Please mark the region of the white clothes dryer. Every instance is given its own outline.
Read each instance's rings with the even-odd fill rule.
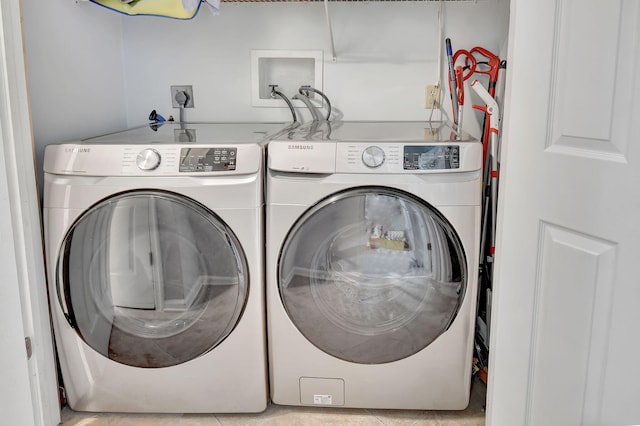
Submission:
[[[480,231],[482,144],[465,135],[456,135],[446,125],[420,122],[327,122],[307,124],[271,140],[268,147],[267,192],[267,320],[271,398],[275,404],[400,409],[464,409],[469,401],[475,321]]]
[[[264,311],[263,187],[264,140],[286,126],[280,123],[175,123],[165,122],[72,143],[49,145],[45,149],[44,226],[53,327],[68,404],[73,410],[101,412],[258,412],[265,409],[268,400]]]

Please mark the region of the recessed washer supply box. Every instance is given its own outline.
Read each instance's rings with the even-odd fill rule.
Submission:
[[[251,55],[252,107],[286,107],[285,103],[279,98],[272,98],[270,94],[271,90],[270,85],[278,85],[278,90],[290,98],[297,93],[300,86],[308,85],[322,91],[323,71],[323,52],[312,50],[252,50]],[[291,100],[297,106],[305,106],[301,101]]]

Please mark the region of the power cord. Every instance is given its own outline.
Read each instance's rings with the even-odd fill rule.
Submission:
[[[190,98],[187,92],[185,91],[177,91],[174,97],[174,98],[178,104],[180,109],[179,114],[179,120],[181,123],[184,122],[184,110]]]

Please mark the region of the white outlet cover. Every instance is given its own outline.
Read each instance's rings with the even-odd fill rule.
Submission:
[[[287,108],[286,103],[278,97],[273,99],[270,95],[271,89],[268,85],[277,84],[277,89],[289,98],[296,107],[304,107],[303,102],[291,99],[298,91],[300,85],[309,85],[322,91],[323,71],[323,52],[312,50],[251,50],[251,59],[252,107],[276,107]]]

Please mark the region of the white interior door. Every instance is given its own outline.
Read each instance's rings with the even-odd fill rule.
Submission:
[[[33,408],[35,403],[32,399],[29,377],[30,373],[25,347],[25,329],[23,321],[15,247],[13,236],[14,231],[9,202],[9,186],[6,175],[3,171],[0,175],[0,207],[0,267],[2,271],[3,278],[0,290],[0,376],[2,383],[11,383],[11,386],[3,386],[0,392],[0,409],[1,421],[10,424],[20,424],[27,425],[34,424]],[[4,151],[0,149],[0,164],[5,165]],[[0,142],[4,142],[2,135],[2,126],[0,123]]]
[[[54,425],[59,423],[60,415],[54,357],[48,310],[41,233],[39,225],[40,210],[34,177],[35,173],[22,38],[20,0],[0,2],[0,247],[0,374],[0,423],[15,425]],[[29,359],[25,347],[25,337],[30,338],[32,351]]]
[[[493,425],[627,425],[640,423],[640,329],[640,143],[640,2],[633,0],[511,0],[509,68],[501,179],[490,367],[488,421]]]

